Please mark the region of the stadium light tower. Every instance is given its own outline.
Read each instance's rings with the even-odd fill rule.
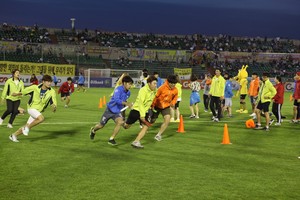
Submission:
[[[75,30],[75,20],[77,19],[74,18],[69,19],[71,20],[71,24],[72,30]]]

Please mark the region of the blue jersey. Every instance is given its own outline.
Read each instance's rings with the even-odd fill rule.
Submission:
[[[53,82],[56,83],[58,82],[57,77],[55,74],[53,77]]]
[[[84,84],[85,80],[85,78],[81,75],[80,75],[78,80],[78,84]]]
[[[163,79],[162,80],[159,76],[157,79],[157,88],[158,88],[162,85],[163,85],[164,82]]]
[[[124,86],[122,85],[116,88],[112,97],[107,106],[110,111],[116,114],[120,113],[120,110],[125,106],[121,103],[123,102],[126,102],[127,100],[130,96],[130,90],[126,91]]]
[[[224,97],[227,98],[232,98],[233,94],[232,89],[232,82],[229,80],[227,80],[225,84],[225,90],[224,94],[225,92]]]

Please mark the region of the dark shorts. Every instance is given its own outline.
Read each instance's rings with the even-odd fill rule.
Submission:
[[[84,86],[84,84],[77,84],[80,86]]]
[[[57,86],[57,83],[59,82],[54,82],[55,86]]]
[[[117,113],[112,113],[107,107],[106,109],[102,116],[100,120],[100,124],[103,126],[111,119],[115,120],[114,121],[118,118],[122,118],[123,120],[123,117],[121,113],[115,114]]]
[[[251,96],[250,95],[250,100],[251,104],[255,104],[257,99],[257,97]]]
[[[257,110],[258,109],[264,112],[269,112],[269,108],[270,102],[261,103],[261,101],[259,101],[257,106]]]
[[[299,101],[298,103],[297,100],[295,98],[293,106],[294,105],[295,107],[299,107],[300,105]]]
[[[70,96],[70,93],[69,92],[65,93],[62,92],[61,95],[62,99],[64,97]]]
[[[246,98],[247,94],[241,94],[240,97],[241,100],[244,100]]]
[[[151,123],[154,123],[158,117],[160,113],[161,113],[163,117],[166,115],[170,115],[170,107],[168,107],[164,109],[155,108],[153,111],[153,115],[151,117]]]
[[[127,118],[126,123],[127,124],[131,125],[135,123],[137,121],[141,122],[140,119],[140,112],[136,110],[131,110]],[[151,121],[152,113],[148,111],[146,114],[145,119],[146,120],[151,123]]]
[[[175,109],[177,109],[179,107],[180,101],[177,101],[175,105]]]

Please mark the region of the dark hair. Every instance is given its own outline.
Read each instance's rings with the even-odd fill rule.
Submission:
[[[280,82],[282,81],[281,77],[279,76],[274,77]]]
[[[154,75],[159,75],[159,73],[155,71],[153,74]]]
[[[144,72],[148,72],[148,70],[146,69],[141,70]]]
[[[145,73],[144,71],[143,76],[145,79],[148,75],[148,73],[146,72]]]
[[[47,81],[52,82],[53,81],[51,76],[47,75],[44,75],[42,79],[42,81]]]
[[[12,75],[14,75],[17,71],[21,72],[20,71],[19,69],[15,69],[12,71]]]
[[[255,72],[253,72],[252,75],[254,75],[258,76],[259,75]]]
[[[191,81],[195,81],[199,78],[194,74],[192,74],[190,79]]]
[[[176,75],[170,75],[167,77],[167,81],[170,83],[174,84],[178,82],[177,79]]]
[[[73,78],[69,77],[68,76],[67,81],[72,81],[72,79]]]
[[[147,83],[150,83],[154,81],[157,81],[157,79],[154,75],[150,75],[147,79]]]
[[[264,76],[269,77],[269,73],[265,72],[261,75]]]
[[[122,78],[122,83],[133,83],[133,79],[129,76],[127,75]]]

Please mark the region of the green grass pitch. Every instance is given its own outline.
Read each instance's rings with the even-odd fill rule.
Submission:
[[[89,140],[89,128],[98,122],[105,108],[98,109],[99,98],[106,96],[107,102],[113,89],[90,89],[85,93],[72,93],[70,108],[64,108],[64,104],[58,100],[58,108],[56,113],[52,113],[50,108],[44,112],[45,122],[32,129],[28,137],[20,136],[19,143],[13,143],[7,137],[28,120],[28,114],[16,117],[13,130],[6,127],[8,117],[0,128],[0,199],[25,200],[32,200],[51,199],[55,200],[100,199],[176,199],[180,200],[185,199],[264,199],[300,199],[300,158],[300,124],[294,124],[288,123],[292,116],[292,103],[288,99],[289,93],[287,93],[282,113],[287,117],[281,127],[270,126],[270,132],[245,128],[245,121],[250,118],[248,114],[239,114],[234,112],[239,108],[238,99],[233,99],[233,118],[224,118],[218,123],[210,122],[211,114],[203,112],[203,102],[200,103],[200,119],[189,119],[189,90],[184,90],[180,110],[183,116],[185,133],[177,133],[178,123],[171,123],[165,132],[162,141],[158,142],[153,139],[162,121],[161,115],[155,125],[151,127],[142,141],[145,149],[133,149],[130,144],[137,135],[140,127],[137,123],[128,130],[122,129],[116,139],[118,146],[114,147],[107,144],[114,125],[111,120],[104,129],[98,131],[94,141]],[[230,137],[231,145],[222,145],[224,123],[227,123]],[[128,101],[134,101],[139,89],[132,89],[132,95]],[[21,105],[25,108],[28,97],[24,97]],[[0,105],[0,115],[5,109],[5,105]],[[246,106],[250,108],[248,97]]]

